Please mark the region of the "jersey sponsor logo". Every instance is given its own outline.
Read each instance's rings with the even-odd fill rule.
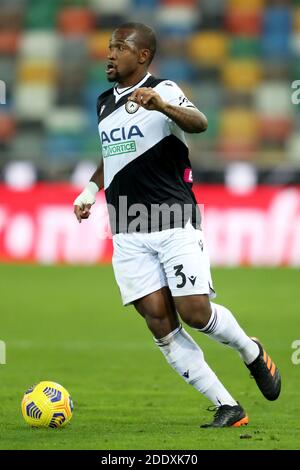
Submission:
[[[102,146],[105,144],[110,144],[114,142],[119,142],[127,140],[129,140],[133,137],[144,137],[143,133],[141,131],[137,125],[132,125],[129,129],[125,127],[114,128],[109,132],[102,131],[100,135]]]
[[[103,158],[106,158],[111,156],[123,154],[132,152],[136,152],[136,144],[134,140],[130,140],[132,141],[124,141],[120,143],[116,143],[102,146],[102,150]]]
[[[139,108],[139,105],[136,103],[132,101],[128,101],[125,105],[125,108],[128,113],[131,114],[135,113]]]

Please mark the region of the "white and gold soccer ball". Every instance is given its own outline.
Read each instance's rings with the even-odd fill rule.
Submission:
[[[42,381],[28,389],[23,398],[21,406],[22,406],[22,413],[25,420],[31,427],[45,427],[56,428],[65,426],[71,419],[73,411],[73,404],[69,393],[64,387],[57,383],[49,381]]]

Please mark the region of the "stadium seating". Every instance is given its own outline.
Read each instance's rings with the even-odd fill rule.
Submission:
[[[260,10],[252,9],[246,10],[242,9],[232,10],[228,9],[225,15],[225,23],[226,31],[233,35],[244,35],[257,37],[261,33],[262,15]]]
[[[261,77],[261,64],[257,60],[249,59],[235,59],[225,62],[223,69],[223,79],[224,83],[227,88],[245,92],[254,90],[258,85],[260,81]]]
[[[15,134],[16,129],[16,125],[15,121],[11,115],[6,113],[1,113],[0,116],[0,138],[2,142],[5,142],[10,140]]]
[[[228,41],[226,36],[222,33],[212,31],[212,32],[197,33],[190,38],[188,48],[189,56],[191,60],[199,63],[203,63],[207,65],[214,65],[219,64],[223,62],[227,54],[227,47]]]
[[[300,7],[299,7],[295,9],[294,16],[294,30],[296,33],[300,33]]]
[[[295,134],[291,134],[287,142],[287,152],[288,160],[293,163],[296,163],[298,166],[300,163],[300,134],[298,133],[293,133]]]
[[[0,78],[6,85],[5,103],[0,104],[0,167],[8,159],[29,159],[45,169],[45,173],[54,178],[68,177],[70,169],[81,159],[97,162],[101,153],[97,132],[96,99],[108,86],[105,73],[108,41],[114,28],[121,22],[134,20],[153,24],[159,36],[157,56],[150,68],[154,74],[177,81],[193,102],[209,117],[209,127],[205,134],[188,136],[194,166],[224,165],[231,160],[249,160],[259,165],[270,165],[286,161],[300,165],[300,105],[291,103],[292,81],[300,79],[300,1],[238,0],[82,0],[2,0],[0,20]]]
[[[0,54],[7,55],[11,55],[16,54],[19,44],[20,36],[17,31],[11,30],[3,30],[5,31],[0,31]]]

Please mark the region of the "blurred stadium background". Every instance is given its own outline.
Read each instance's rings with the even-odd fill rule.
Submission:
[[[208,203],[207,222],[215,264],[300,264],[300,254],[296,244],[300,229],[297,185],[300,181],[300,104],[292,104],[293,82],[300,78],[300,0],[143,0],[0,0],[0,77],[5,96],[0,105],[0,258],[19,260],[90,262],[110,258],[110,246],[94,240],[87,227],[79,233],[69,207],[79,188],[85,185],[101,157],[95,109],[96,97],[109,86],[104,75],[108,40],[113,29],[122,22],[132,20],[149,23],[156,29],[158,37],[158,54],[150,71],[155,75],[175,80],[184,90],[190,99],[209,117],[209,128],[204,134],[188,136],[196,186],[199,202]],[[48,237],[51,229],[56,242],[62,230],[65,238],[71,237],[60,255],[57,249],[48,249],[55,242]],[[251,237],[251,244],[235,255],[234,237]],[[93,247],[84,254],[75,254],[78,244],[89,235]],[[226,248],[220,230],[224,230],[231,242]],[[276,218],[275,213],[286,214],[285,222]],[[270,234],[279,231],[279,239],[274,241]],[[99,218],[96,214],[94,225],[99,228]],[[39,235],[39,226],[48,236]]]

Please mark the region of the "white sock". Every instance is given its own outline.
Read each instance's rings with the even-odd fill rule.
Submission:
[[[258,345],[248,337],[242,328],[241,328],[232,314],[226,307],[211,302],[212,314],[208,323],[204,328],[199,330],[215,340],[219,342],[227,345],[237,350],[246,364],[249,364],[255,360],[259,353]]]
[[[202,350],[181,326],[179,327],[166,336],[160,339],[154,339],[157,345],[164,355],[168,363],[183,377],[186,382],[190,384],[209,399],[217,406],[226,404],[231,405],[236,405],[237,403],[221,383],[215,374],[204,360],[204,356]]]

